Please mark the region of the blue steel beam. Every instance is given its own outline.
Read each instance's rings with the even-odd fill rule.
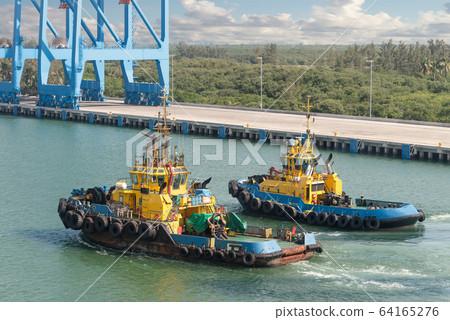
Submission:
[[[117,43],[120,45],[122,44],[122,40],[120,38],[113,29],[103,12],[95,1],[96,0],[90,0],[94,8],[101,17],[103,21],[111,33],[116,43]]]
[[[81,28],[82,6],[82,0],[77,0],[74,6],[74,21],[73,30],[72,53],[71,93],[71,97],[76,101],[73,102],[77,103],[81,96],[80,88],[85,64],[83,60],[82,53],[83,48],[82,47]]]
[[[92,42],[95,47],[97,40],[90,30],[82,18],[81,21],[81,25]],[[66,1],[66,3],[69,7],[72,12],[74,12],[74,6],[73,1],[67,0]],[[78,0],[75,2],[78,3]],[[68,10],[70,9],[65,9]]]
[[[150,32],[160,48],[162,47],[162,45],[161,41],[156,34],[153,28],[148,21],[137,3],[136,0],[132,0],[133,5],[137,11],[139,15]]]
[[[161,102],[157,97],[163,89],[167,90],[169,82],[168,6],[169,0],[161,0],[161,38],[159,39],[136,2],[125,5],[125,38],[123,42],[114,31],[105,16],[104,11],[104,0],[90,0],[97,12],[97,38],[86,32],[96,46],[87,49],[82,45],[81,27],[84,28],[82,16],[82,0],[67,0],[69,7],[66,11],[66,34],[70,48],[50,49],[47,38],[47,25],[54,35],[58,36],[48,19],[48,0],[40,0],[40,5],[34,0],[30,0],[39,11],[40,19],[38,48],[23,48],[20,35],[21,9],[22,0],[16,0],[15,19],[15,35],[12,48],[0,48],[0,58],[12,58],[16,75],[12,83],[0,83],[0,91],[12,92],[13,82],[20,91],[20,71],[26,59],[38,59],[38,91],[40,96],[39,104],[43,106],[55,106],[77,108],[81,93],[80,86],[84,82],[82,90],[86,89],[93,97],[97,96],[100,101],[103,97],[104,83],[105,59],[121,61],[123,67],[126,92],[134,97],[144,97],[146,104],[153,104]],[[133,39],[132,10],[134,6],[158,44],[159,49],[134,49]],[[134,83],[133,72],[133,60],[152,60],[157,62],[160,84],[142,83]],[[62,60],[65,67],[66,77],[66,85],[48,85],[49,69],[53,60]],[[82,81],[82,75],[87,61],[93,61],[97,81]],[[104,48],[104,28],[105,24],[110,31],[120,48]]]
[[[24,66],[24,62],[22,52],[23,52],[23,48],[20,29],[21,29],[21,22],[22,0],[16,0],[15,7],[14,19],[13,42],[13,48],[12,71],[12,77],[11,82],[12,86],[11,91],[17,94],[20,92],[20,82]]]
[[[47,25],[55,37],[59,37],[58,33],[57,32],[49,20],[46,21]],[[40,8],[40,7],[36,1],[37,0],[30,0],[33,4],[39,13],[41,11]]]

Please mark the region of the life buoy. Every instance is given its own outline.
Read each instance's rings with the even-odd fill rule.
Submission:
[[[337,224],[338,218],[339,217],[335,214],[332,214],[328,215],[327,222],[327,224],[329,227],[333,227]]]
[[[365,226],[370,230],[377,230],[380,226],[380,220],[379,220],[376,218],[370,218],[365,221]]]
[[[265,200],[267,201],[264,201],[262,205],[262,209],[264,213],[265,214],[267,215],[271,214],[274,207],[274,205],[271,201]]]
[[[256,259],[255,255],[253,253],[249,252],[245,253],[242,259],[242,261],[244,265],[249,267],[253,265],[255,263]]]
[[[318,214],[317,219],[317,223],[318,225],[322,225],[326,223],[328,218],[328,214],[324,212],[322,212]]]
[[[351,218],[349,216],[345,215],[340,215],[338,219],[338,227],[341,228],[345,228],[347,227],[349,223]]]
[[[357,216],[354,216],[350,221],[350,225],[352,229],[361,229],[363,226],[363,221],[361,217]]]
[[[312,211],[307,215],[307,223],[312,225],[315,224],[316,224],[318,215],[316,212]]]

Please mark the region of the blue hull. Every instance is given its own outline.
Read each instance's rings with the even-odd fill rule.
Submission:
[[[240,190],[244,190],[251,194],[251,198],[258,198],[262,201],[269,201],[292,207],[299,213],[313,211],[319,214],[324,213],[328,215],[334,214],[339,217],[342,216],[348,216],[349,218],[360,217],[363,222],[362,228],[367,225],[367,220],[379,220],[379,225],[374,229],[382,229],[395,228],[413,225],[419,220],[423,221],[425,217],[423,212],[419,211],[412,205],[407,203],[393,202],[365,199],[362,204],[360,199],[355,200],[357,207],[341,206],[313,205],[307,204],[299,197],[288,196],[275,193],[261,192],[258,184],[245,184],[246,179],[242,179],[237,182]],[[287,215],[277,216],[280,218],[292,219]],[[240,201],[243,206],[248,209],[248,205]],[[319,224],[327,225],[326,220]]]

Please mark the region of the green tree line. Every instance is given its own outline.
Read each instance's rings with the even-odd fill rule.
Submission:
[[[175,99],[180,102],[202,103],[259,108],[260,84],[260,57],[263,57],[263,106],[267,108],[305,111],[304,104],[308,95],[312,97],[314,112],[367,116],[369,112],[369,68],[367,60],[374,60],[372,114],[377,117],[443,122],[450,123],[450,84],[448,80],[450,47],[441,40],[431,40],[425,45],[420,44],[410,45],[389,41],[380,45],[371,44],[363,46],[358,45],[333,47],[309,70],[309,65],[326,50],[327,46],[279,46],[272,44],[261,46],[193,46],[182,43],[172,47],[171,54],[175,54],[174,65],[174,89]],[[124,97],[122,73],[118,62],[109,62],[106,66],[106,96]],[[27,61],[22,78],[22,94],[37,95],[37,61]],[[154,82],[159,80],[155,62],[139,61],[135,71],[138,82]],[[65,84],[65,79],[61,63],[55,61],[52,65],[49,76],[49,84]],[[11,60],[3,59],[0,63],[1,81],[11,81]],[[94,79],[94,73],[92,65],[87,64],[84,79]]]

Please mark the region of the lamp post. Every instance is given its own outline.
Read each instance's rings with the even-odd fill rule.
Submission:
[[[263,59],[262,57],[258,57],[256,58],[260,59],[260,91],[260,106],[261,110],[263,106],[262,98],[263,100],[263,78],[262,69]]]
[[[174,55],[170,55],[171,59],[171,70],[172,86],[171,84],[172,90],[172,96],[171,94],[172,98],[172,102],[174,102],[174,83],[173,78],[174,80],[173,71],[174,67],[173,60]]]
[[[368,63],[370,63],[370,101],[369,112],[369,116],[372,117],[372,88],[373,78],[372,74],[373,70],[373,60],[367,60]]]

